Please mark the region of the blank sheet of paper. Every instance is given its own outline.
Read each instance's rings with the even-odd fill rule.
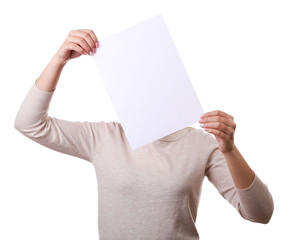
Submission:
[[[103,39],[99,41],[99,47],[93,57],[105,86],[132,150],[147,144],[197,122],[203,110],[190,80],[165,23],[162,16],[158,15],[118,33]]]

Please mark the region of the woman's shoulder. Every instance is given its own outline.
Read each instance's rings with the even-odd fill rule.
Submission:
[[[189,137],[192,138],[193,138],[200,142],[210,145],[214,144],[214,146],[217,142],[217,141],[213,135],[207,132],[206,132],[202,129],[190,126],[191,127],[187,127],[189,130]]]
[[[189,130],[190,134],[195,135],[201,136],[205,137],[203,136],[208,136],[208,133],[206,132],[202,129],[196,127],[190,126],[186,128],[190,129]]]

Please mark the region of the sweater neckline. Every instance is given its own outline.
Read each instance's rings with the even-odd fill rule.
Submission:
[[[175,141],[181,138],[187,133],[190,128],[188,127],[186,127],[172,134],[167,135],[157,140],[160,141],[167,141],[165,142]]]

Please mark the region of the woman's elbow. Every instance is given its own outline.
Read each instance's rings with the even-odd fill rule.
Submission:
[[[17,116],[14,122],[14,128],[22,134],[30,138],[35,139],[43,138],[47,133],[49,130],[49,123],[48,118],[46,118],[42,121],[29,121],[20,117]]]
[[[266,214],[265,213],[265,217],[262,221],[258,221],[263,224],[268,224],[270,221],[272,217],[274,210],[274,205],[273,205],[270,207],[269,208]]]
[[[263,224],[268,224],[270,221],[272,217],[274,210],[274,206],[273,204],[267,208],[264,209],[262,213],[261,212],[257,218],[248,219],[251,221]]]
[[[31,126],[32,124],[27,122],[26,119],[24,119],[19,116],[17,116],[14,122],[14,128],[21,133],[25,135],[29,132],[31,132],[32,126]]]
[[[23,126],[22,122],[17,116],[14,122],[14,127],[17,131],[22,132],[23,132],[24,127]]]
[[[240,215],[246,220],[257,223],[265,224],[269,223],[272,217],[274,210],[274,203],[271,198],[271,202],[269,199],[268,204],[267,204],[262,207],[261,205],[252,206],[251,208],[242,208],[240,204],[239,203],[239,207],[238,207]]]

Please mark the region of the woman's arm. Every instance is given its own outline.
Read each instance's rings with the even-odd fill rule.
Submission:
[[[90,49],[89,44],[86,39],[88,38],[87,31],[71,31],[65,42],[51,60],[37,81],[31,87],[20,107],[14,123],[14,127],[25,136],[36,142],[49,148],[60,152],[78,157],[90,161],[95,157],[94,155],[100,146],[100,144],[110,131],[117,126],[115,122],[107,123],[103,121],[99,122],[73,122],[55,118],[48,115],[49,106],[61,72],[68,60],[80,56],[86,48],[87,53]],[[93,44],[93,40],[87,40]],[[84,34],[84,38],[79,36]],[[95,36],[90,35],[92,39]]]
[[[249,166],[237,148],[234,143],[234,134],[236,126],[234,122],[233,117],[221,111],[212,111],[201,116],[200,122],[205,130],[206,131],[214,135],[217,141],[215,141],[206,169],[206,174],[210,180],[224,197],[235,207],[244,218],[255,222],[266,223],[270,220],[273,212],[274,205],[272,197],[267,187],[258,177],[255,173]]]
[[[98,40],[96,36],[93,31],[89,30],[83,30],[72,30],[64,42],[55,55],[54,55],[49,63],[36,82],[36,86],[43,91],[50,92],[54,91],[56,87],[61,73],[63,68],[67,62],[71,59],[77,58],[82,55],[87,55],[91,51],[95,53],[98,46]]]
[[[234,182],[236,187],[240,189],[244,189],[249,187],[252,183],[254,179],[255,175],[254,171],[251,169],[239,151],[234,143],[234,134],[236,126],[233,117],[228,114],[221,111],[213,111],[205,114],[201,116],[201,120],[199,121],[204,129],[206,131],[213,134],[216,138],[219,144],[219,150],[223,153]]]

